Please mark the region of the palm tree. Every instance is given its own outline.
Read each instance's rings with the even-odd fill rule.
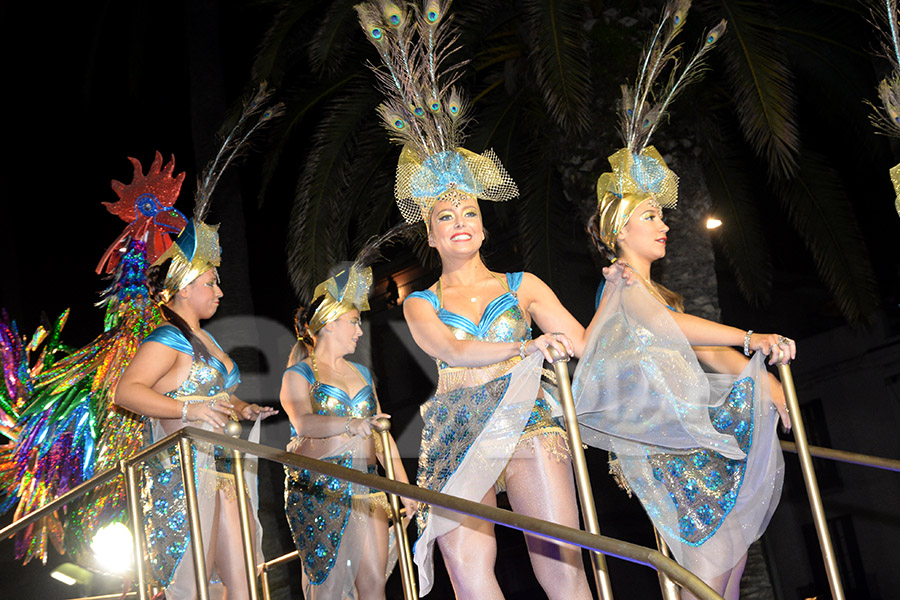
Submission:
[[[823,5],[804,11],[790,3],[709,1],[698,4],[689,23],[695,33],[723,16],[730,22],[708,78],[676,112],[675,126],[657,135],[657,143],[672,154],[683,177],[697,182],[690,196],[683,191],[682,207],[690,207],[688,197],[697,199],[692,218],[710,208],[726,222],[717,239],[748,301],[763,305],[771,295],[772,260],[760,214],[779,206],[815,261],[820,276],[848,321],[866,320],[876,306],[873,270],[850,203],[820,141],[804,135],[803,115],[824,113],[846,99],[849,86],[839,83],[859,72],[860,53],[851,49],[836,20],[842,10]],[[516,244],[528,268],[553,283],[567,253],[585,254],[581,225],[593,206],[593,182],[605,165],[601,158],[617,147],[612,118],[616,86],[631,74],[646,28],[659,9],[635,2],[597,14],[580,2],[503,1],[471,3],[460,0],[453,6],[460,35],[459,59],[470,61],[461,84],[470,91],[477,120],[466,143],[476,152],[493,146],[523,189],[516,207],[496,206],[500,222],[515,222],[520,234]],[[374,110],[381,98],[363,64],[376,58],[358,30],[351,1],[274,3],[278,12],[257,56],[254,75],[284,90],[288,107],[276,150],[267,156],[261,200],[265,200],[269,183],[302,164],[297,182],[289,236],[289,268],[296,292],[304,297],[335,262],[349,258],[366,238],[385,230],[397,217],[392,207],[392,173],[397,153],[378,126]],[[794,87],[798,76],[828,88],[810,112]],[[667,265],[665,279],[695,272],[698,254],[685,244],[688,268]],[[696,305],[715,305],[715,289],[708,289]],[[699,255],[712,258],[709,247]]]

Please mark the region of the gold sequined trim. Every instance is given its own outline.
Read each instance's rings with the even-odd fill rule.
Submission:
[[[236,492],[235,478],[233,474],[229,473],[216,472],[216,492],[223,491],[225,498],[229,501],[236,501]],[[245,493],[249,496],[249,489],[245,481]]]
[[[619,487],[621,489],[626,492],[629,497],[632,497],[633,491],[625,476],[620,463],[618,459],[614,458],[610,454],[609,465],[609,472]]]
[[[457,389],[481,385],[501,377],[521,361],[520,357],[516,356],[504,361],[478,368],[464,367],[445,367],[439,369],[439,381],[436,393],[441,394]]]
[[[545,450],[559,462],[572,459],[566,432],[561,427],[543,427],[524,431],[515,449],[517,451],[524,446],[522,445],[533,437],[540,437],[541,444]],[[529,448],[534,452],[534,445]]]

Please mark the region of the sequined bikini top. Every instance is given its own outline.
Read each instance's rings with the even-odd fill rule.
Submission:
[[[157,328],[146,337],[144,342],[157,342],[192,357],[191,369],[186,379],[176,389],[164,394],[175,399],[189,395],[211,396],[223,391],[232,394],[240,382],[240,374],[237,364],[233,362],[232,370],[228,371],[222,361],[212,355],[207,362],[195,356],[191,344],[177,327],[170,325],[164,325]],[[211,340],[221,349],[215,339],[207,333]]]
[[[489,302],[477,324],[466,317],[443,308],[441,298],[434,291],[426,290],[412,293],[408,297],[415,297],[427,300],[433,307],[441,321],[449,327],[455,337],[460,340],[477,340],[493,342],[515,342],[531,339],[532,331],[518,302],[517,291],[522,282],[523,272],[506,273],[506,283],[508,291]],[[439,369],[439,391],[448,387],[454,387],[462,381],[454,383],[454,378],[458,378],[471,368],[461,367],[451,367],[439,359],[435,359]],[[507,361],[478,368],[492,377],[506,372],[519,358],[515,357]]]
[[[371,372],[364,366],[348,361],[350,365],[361,374],[366,384],[351,398],[347,392],[341,388],[317,381],[312,369],[306,362],[300,362],[288,368],[287,371],[293,371],[304,377],[314,388],[311,400],[313,413],[322,415],[364,418],[376,414],[377,404],[374,392]]]
[[[506,283],[508,291],[489,302],[477,324],[466,317],[443,308],[441,299],[434,291],[426,290],[412,293],[408,296],[425,299],[433,306],[440,320],[450,328],[456,338],[462,340],[478,340],[494,342],[502,342],[519,341],[531,338],[531,329],[518,303],[517,292],[522,280],[523,272],[506,273]]]

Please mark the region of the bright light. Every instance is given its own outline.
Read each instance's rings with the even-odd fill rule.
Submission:
[[[707,221],[706,225],[707,229],[716,229],[722,225],[722,221],[716,218],[710,217]]]
[[[113,523],[98,530],[91,543],[91,548],[95,554],[98,566],[105,572],[113,574],[119,574],[127,572],[132,569],[133,539],[130,530],[122,523]]]
[[[50,573],[51,577],[67,585],[71,586],[76,583],[76,579],[58,571],[55,570]]]
[[[54,569],[50,574],[50,576],[66,585],[71,586],[76,584],[87,585],[91,583],[93,575],[90,571],[78,565],[71,563],[63,563]]]

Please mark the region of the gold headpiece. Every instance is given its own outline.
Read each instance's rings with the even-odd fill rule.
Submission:
[[[310,320],[308,326],[310,333],[317,334],[323,327],[351,310],[356,309],[362,312],[369,309],[368,297],[372,284],[372,271],[370,267],[361,267],[357,262],[350,267],[317,286],[313,295],[313,301],[323,298]]]
[[[467,105],[452,85],[458,74],[454,73],[461,64],[445,68],[442,60],[455,51],[447,8],[450,2],[429,1],[422,11],[407,2],[366,2],[355,6],[361,26],[381,57],[385,69],[373,69],[387,98],[379,108],[379,113],[394,142],[403,146],[397,169],[395,193],[401,213],[408,223],[424,220],[427,226],[434,203],[440,200],[458,201],[464,196],[495,201],[505,201],[518,196],[518,189],[494,152],[490,149],[479,155],[461,147]]]
[[[458,201],[460,194],[493,201],[505,201],[518,196],[518,188],[493,151],[489,149],[480,155],[463,148],[433,154],[422,160],[416,152],[405,145],[398,162],[395,189],[398,207],[407,223],[413,223],[423,219],[428,224],[434,204],[439,200]]]
[[[677,200],[678,176],[668,168],[662,157],[653,146],[647,146],[640,155],[634,155],[626,148],[621,149],[608,158],[612,171],[601,175],[597,183],[597,192],[600,214],[600,237],[604,244],[615,253],[616,237],[639,204],[648,199],[663,208],[675,208]]]
[[[167,251],[160,256],[155,265],[161,264],[171,257],[171,263],[165,279],[164,286],[169,298],[177,292],[183,289],[198,277],[207,271],[221,265],[221,250],[217,233],[218,225],[212,226],[195,219],[191,219]]]
[[[703,58],[725,31],[727,23],[723,20],[708,32],[701,46],[686,64],[681,73],[671,73],[662,89],[655,89],[655,81],[670,61],[676,68],[679,63],[678,47],[671,46],[683,26],[690,4],[689,0],[670,0],[664,8],[661,19],[641,57],[636,87],[622,85],[622,98],[619,108],[619,130],[623,137],[624,147],[608,158],[613,172],[604,173],[598,180],[597,192],[601,221],[599,234],[604,244],[614,252],[616,237],[639,203],[651,198],[661,207],[674,208],[677,202],[678,178],[666,165],[661,156],[649,143],[650,137],[665,115],[669,104],[687,84],[698,78],[704,67]],[[651,99],[661,99],[652,105]]]

